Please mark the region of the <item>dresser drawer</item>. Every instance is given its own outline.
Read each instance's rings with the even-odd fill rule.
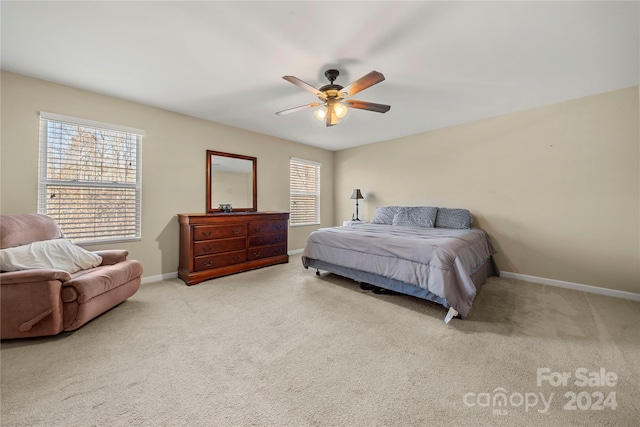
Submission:
[[[271,246],[251,248],[247,252],[247,259],[252,260],[270,257],[280,255],[286,254],[286,245],[281,245]]]
[[[194,243],[194,256],[199,256],[220,253],[246,249],[246,237],[241,237],[239,238],[221,239],[215,240],[201,241]]]
[[[249,248],[260,246],[272,245],[285,243],[287,239],[286,232],[281,234],[263,234],[249,237],[249,245],[248,243]]]
[[[246,261],[246,251],[229,252],[217,255],[203,256],[194,258],[194,271],[201,271],[242,263]]]
[[[287,228],[287,221],[256,221],[249,223],[249,235],[253,235],[262,233],[284,232]]]
[[[225,238],[246,236],[247,234],[246,224],[239,224],[235,225],[211,226],[193,226],[193,240],[207,240]]]

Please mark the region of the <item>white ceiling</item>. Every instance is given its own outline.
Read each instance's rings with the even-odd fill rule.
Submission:
[[[330,150],[337,150],[422,132],[597,93],[640,84],[640,2],[303,2],[92,2],[1,2],[1,66],[5,70],[64,84]],[[341,74],[336,83],[345,86],[374,69],[385,74],[386,80],[354,96],[358,100],[392,105],[387,114],[352,109],[340,125],[328,128],[314,118],[311,109],[280,117],[274,112],[317,101],[316,97],[281,78],[291,74],[318,88],[328,83],[323,74],[327,68],[337,68]]]

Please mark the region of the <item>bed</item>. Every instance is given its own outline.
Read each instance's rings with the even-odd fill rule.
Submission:
[[[492,256],[496,252],[486,231],[479,228],[470,228],[471,216],[467,210],[457,209],[419,207],[411,208],[394,206],[376,209],[376,214],[371,222],[319,229],[310,234],[302,254],[303,267],[327,271],[363,283],[433,301],[449,309],[445,319],[446,324],[456,316],[464,317],[468,315],[477,292],[490,276],[499,276],[499,271]]]

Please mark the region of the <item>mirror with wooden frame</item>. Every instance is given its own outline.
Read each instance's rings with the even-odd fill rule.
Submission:
[[[229,209],[223,209],[224,205],[230,205],[232,212],[257,212],[257,158],[249,156],[206,150],[206,213],[226,213]]]

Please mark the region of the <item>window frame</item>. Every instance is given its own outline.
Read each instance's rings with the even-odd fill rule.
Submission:
[[[142,232],[142,169],[141,148],[144,131],[140,129],[85,119],[40,111],[39,118],[39,160],[37,213],[48,215],[47,189],[51,186],[85,188],[122,189],[134,190],[135,217],[133,226],[135,235],[130,237],[123,236],[111,238],[98,238],[98,233],[78,238],[71,238],[75,244],[89,245],[141,241]],[[49,153],[49,138],[48,131],[50,122],[65,124],[110,132],[124,133],[135,137],[135,168],[136,178],[135,183],[48,179],[48,166],[49,158],[53,153]],[[65,233],[64,224],[59,224],[63,233]],[[50,215],[55,219],[55,215]]]
[[[290,225],[291,227],[320,225],[321,221],[321,163],[315,161],[293,157],[290,157],[289,171],[290,203]],[[316,170],[316,177],[315,189],[312,191],[294,191],[292,184],[293,183],[292,170],[293,172],[292,165],[295,163],[301,165],[314,167]],[[293,210],[294,212],[293,199],[293,195],[312,196],[316,197],[317,202],[315,208],[315,214],[316,216],[312,222],[293,222]]]

